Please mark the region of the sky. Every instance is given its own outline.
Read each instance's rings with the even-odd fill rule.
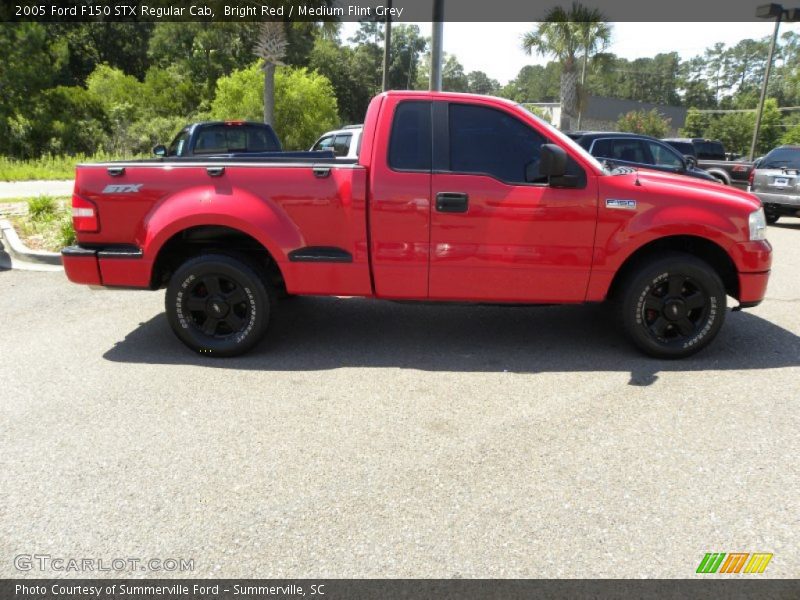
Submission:
[[[628,59],[653,56],[657,54],[675,51],[684,59],[698,55],[717,42],[733,45],[745,38],[759,38],[771,35],[774,28],[774,22],[718,23],[626,23],[613,23],[612,42],[609,51]],[[520,47],[522,35],[536,26],[532,23],[470,23],[455,22],[444,24],[444,52],[455,55],[467,71],[479,70],[503,84],[515,78],[521,68],[527,64],[545,64],[549,59],[536,56],[527,56]],[[358,23],[343,23],[341,38],[345,42],[358,28]],[[790,30],[800,33],[800,24],[781,24],[780,33]],[[423,36],[430,36],[431,23],[417,23]]]

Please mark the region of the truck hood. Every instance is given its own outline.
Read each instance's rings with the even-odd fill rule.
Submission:
[[[733,187],[714,182],[706,181],[686,176],[639,168],[638,172],[614,176],[630,178],[631,185],[635,185],[637,176],[643,190],[656,195],[664,195],[676,198],[682,197],[687,200],[718,205],[722,208],[737,209],[747,213],[757,210],[761,205],[759,198],[753,194]]]

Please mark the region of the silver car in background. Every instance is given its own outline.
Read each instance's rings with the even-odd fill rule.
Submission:
[[[750,185],[748,190],[758,196],[763,203],[767,222],[773,225],[782,215],[800,216],[800,146],[793,146],[787,145],[776,148],[771,151],[758,162],[752,173]]]

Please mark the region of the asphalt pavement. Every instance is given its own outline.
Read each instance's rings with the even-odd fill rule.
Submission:
[[[755,309],[730,314],[716,343],[694,358],[665,362],[641,356],[615,331],[602,307],[499,308],[409,305],[356,299],[302,298],[287,301],[278,310],[266,340],[247,356],[220,361],[193,355],[174,338],[163,315],[163,292],[97,291],[68,283],[61,272],[0,271],[0,577],[77,576],[82,573],[16,570],[14,556],[40,554],[66,558],[193,558],[194,572],[152,574],[206,577],[691,577],[706,552],[772,552],[774,556],[762,577],[800,577],[800,281],[800,219],[784,219],[768,233],[775,247],[775,266],[766,301]],[[125,571],[88,575],[129,576]]]

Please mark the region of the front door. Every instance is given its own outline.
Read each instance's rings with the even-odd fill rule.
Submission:
[[[434,299],[479,300],[502,302],[579,302],[585,299],[591,265],[597,213],[597,194],[595,178],[588,177],[572,158],[570,172],[583,177],[583,188],[553,188],[538,175],[538,159],[542,143],[550,142],[530,124],[498,107],[452,102],[447,104],[434,128],[439,157],[433,161],[445,162],[444,168],[434,168],[431,192],[431,246],[429,280],[429,296]]]

